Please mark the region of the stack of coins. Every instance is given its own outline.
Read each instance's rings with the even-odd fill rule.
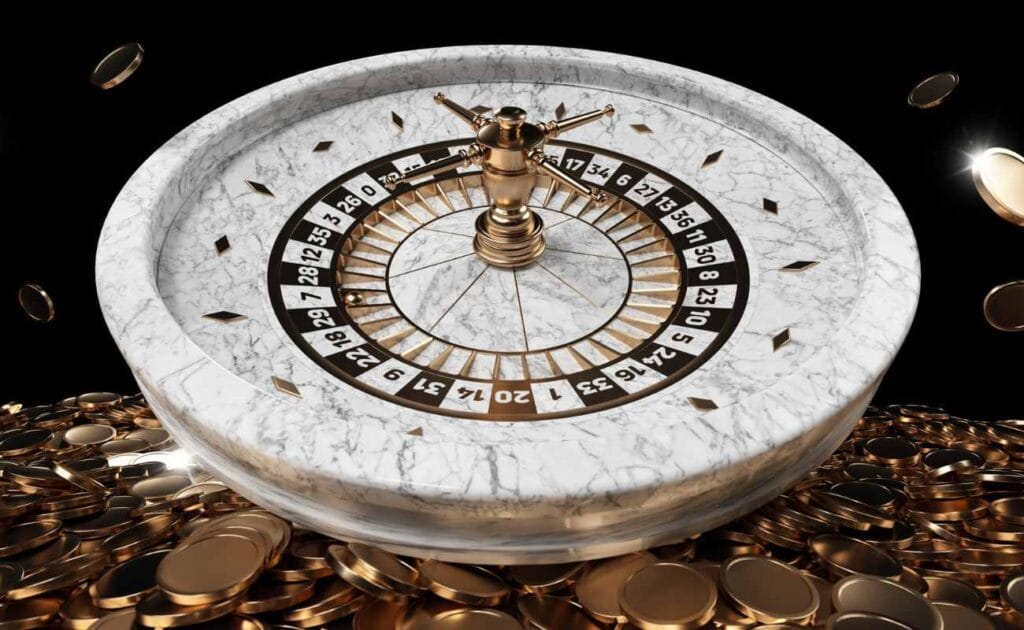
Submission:
[[[109,629],[195,627],[252,630],[271,628],[345,628],[357,630],[628,630],[794,628],[938,630],[1024,628],[1024,420],[976,422],[917,404],[868,409],[851,435],[829,459],[783,495],[738,520],[678,543],[598,561],[532,566],[478,566],[408,558],[354,541],[339,541],[300,528],[256,506],[201,470],[176,446],[141,397],[92,392],[37,408],[11,403],[0,407],[0,630],[48,627]]]

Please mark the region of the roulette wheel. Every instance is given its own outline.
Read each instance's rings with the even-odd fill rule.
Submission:
[[[130,179],[112,206],[99,241],[96,266],[99,297],[108,326],[154,411],[180,444],[237,491],[308,528],[412,556],[479,563],[545,563],[602,557],[680,540],[736,517],[771,499],[832,453],[861,415],[910,326],[917,300],[920,273],[914,237],[899,204],[880,177],[843,142],[795,111],[729,82],[666,64],[601,52],[530,46],[467,46],[390,54],[326,67],[259,89],[207,115],[166,142]]]

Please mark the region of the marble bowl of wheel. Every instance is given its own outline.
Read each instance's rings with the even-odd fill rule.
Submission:
[[[843,142],[795,111],[727,81],[661,63],[599,52],[530,46],[471,46],[390,54],[326,67],[256,90],[196,121],[157,150],[129,180],[111,208],[99,242],[96,268],[99,297],[110,331],[156,413],[181,445],[238,492],[308,528],[414,556],[487,563],[541,563],[600,557],[676,541],[727,521],[772,498],[832,452],[857,421],[906,335],[916,306],[920,268],[908,219],[881,178]]]

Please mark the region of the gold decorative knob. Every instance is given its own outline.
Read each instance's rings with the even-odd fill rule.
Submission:
[[[597,202],[605,202],[605,193],[589,186],[549,160],[542,150],[546,139],[615,113],[612,106],[558,121],[543,123],[529,123],[526,110],[513,106],[502,106],[492,118],[477,114],[439,93],[434,98],[476,131],[476,141],[459,153],[412,170],[403,175],[391,174],[384,184],[391,190],[398,184],[471,164],[481,164],[483,184],[491,200],[491,206],[477,218],[474,248],[478,255],[492,265],[509,268],[528,265],[537,259],[545,250],[542,219],[527,205],[539,171],[572,190]]]

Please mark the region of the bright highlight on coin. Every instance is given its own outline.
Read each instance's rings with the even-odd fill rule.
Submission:
[[[928,109],[940,105],[952,94],[959,82],[959,77],[956,73],[948,72],[942,72],[931,76],[918,83],[910,92],[908,96],[908,104],[919,109]]]
[[[1013,332],[1024,331],[1024,281],[1013,281],[994,287],[986,296],[983,303],[984,315],[989,324],[1000,331]]]
[[[99,88],[106,90],[120,85],[138,69],[142,62],[144,52],[142,47],[138,43],[132,42],[121,46],[108,54],[96,65],[90,76],[90,82]]]
[[[1003,219],[1014,224],[1024,226],[1024,157],[1008,149],[994,147],[986,150],[972,161],[972,174],[975,185],[981,197],[990,208]]]
[[[36,284],[25,284],[20,287],[18,291],[18,300],[19,304],[23,310],[32,320],[44,323],[52,321],[55,316],[55,309],[53,301],[49,295],[43,288]]]

